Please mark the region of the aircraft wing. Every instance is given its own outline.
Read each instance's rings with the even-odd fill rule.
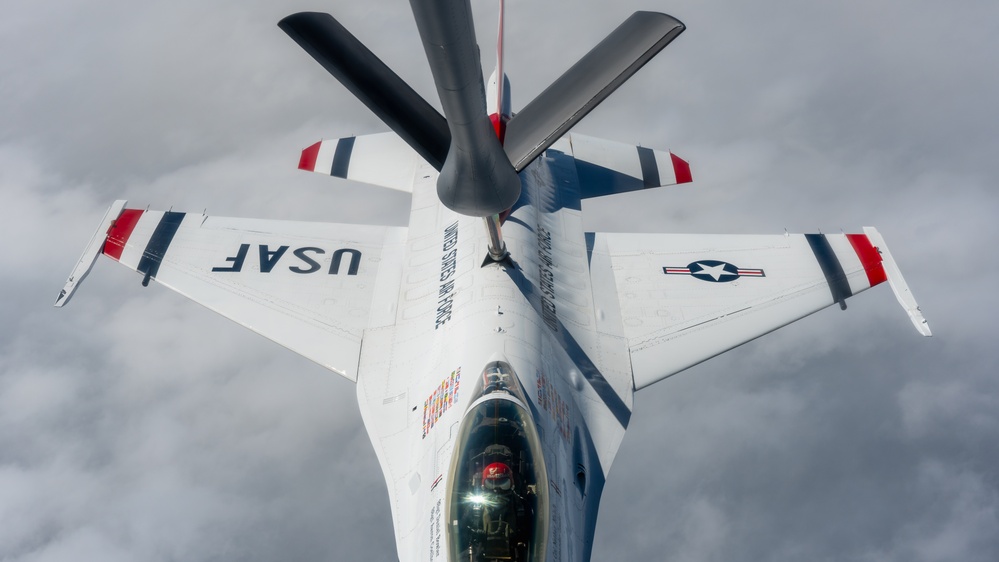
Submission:
[[[717,235],[592,233],[587,235],[599,330],[625,339],[630,352],[635,389],[639,389],[838,302],[844,309],[846,298],[888,280],[919,331],[928,336],[930,331],[880,235],[871,227],[862,234]]]
[[[125,208],[125,201],[118,201],[112,206],[56,302],[57,307],[66,304],[100,253],[141,274],[143,286],[152,279],[355,382],[363,329],[393,318],[407,228],[216,217],[204,215]]]

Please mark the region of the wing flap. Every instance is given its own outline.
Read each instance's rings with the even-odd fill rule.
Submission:
[[[624,335],[630,348],[635,388],[639,389],[838,302],[845,308],[845,299],[887,279],[882,257],[883,241],[873,241],[864,234],[761,235],[596,234],[591,237],[592,267],[611,268],[613,280],[605,271],[593,271],[590,275],[604,287],[613,283],[618,302],[601,301],[604,308],[618,304],[621,324],[600,328],[608,333]]]

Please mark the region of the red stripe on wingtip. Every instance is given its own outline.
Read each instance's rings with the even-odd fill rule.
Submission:
[[[108,231],[103,251],[104,254],[116,260],[120,260],[123,250],[137,223],[144,211],[135,209],[125,209],[114,222]]]
[[[692,178],[689,163],[674,154],[670,153],[676,179],[676,183],[679,184],[692,182]]]
[[[867,236],[863,234],[847,234],[846,236],[859,257],[867,275],[870,286],[874,286],[887,280],[887,276],[883,266],[881,256],[877,248],[872,244]]]
[[[315,171],[316,163],[322,141],[319,141],[312,145],[302,151],[298,169],[309,171]]]

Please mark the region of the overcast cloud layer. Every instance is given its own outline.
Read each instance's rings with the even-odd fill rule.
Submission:
[[[509,0],[507,12],[507,61],[516,111],[635,9],[663,10],[686,22],[688,30],[577,128],[588,134],[675,151],[693,162],[694,186],[632,194],[585,203],[585,226],[590,230],[749,233],[880,228],[919,300],[936,337],[919,338],[886,286],[852,298],[847,312],[830,309],[638,393],[635,415],[605,491],[593,559],[703,561],[999,561],[999,362],[996,246],[999,242],[999,73],[999,6],[995,2],[903,0],[708,2]],[[436,97],[407,2],[117,1],[5,1],[0,20],[0,192],[3,196],[0,353],[0,561],[393,560],[395,553],[386,490],[358,414],[353,385],[170,292],[102,259],[66,310],[50,306],[110,201],[232,216],[390,224],[405,223],[409,197],[296,171],[298,152],[318,139],[386,129],[274,25],[281,17],[299,10],[330,11],[435,105]],[[495,5],[474,0],[483,58],[491,67]]]

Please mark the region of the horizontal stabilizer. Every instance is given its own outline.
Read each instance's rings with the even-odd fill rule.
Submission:
[[[326,140],[318,142],[303,150],[299,164],[300,169],[349,180],[411,193],[418,168],[425,162],[410,146],[394,133],[375,134]]]
[[[304,12],[291,15],[281,20],[278,25],[283,30],[428,162],[439,171],[443,165],[452,140],[445,118],[329,14]]]
[[[511,162],[518,171],[522,170],[607,97],[674,39],[685,29],[682,23],[668,15],[650,12],[636,12],[544,91],[513,117],[507,124],[504,147]]]
[[[692,182],[689,164],[679,157],[667,151],[655,150],[578,134],[571,132],[568,136],[579,180],[581,198],[585,199],[639,190]]]

